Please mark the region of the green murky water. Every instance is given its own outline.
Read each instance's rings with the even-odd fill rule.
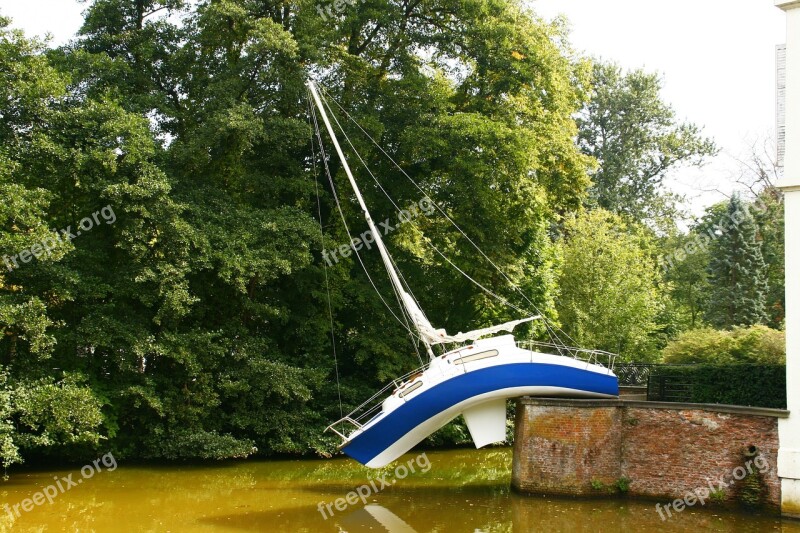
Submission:
[[[1,508],[0,527],[1,531],[76,531],[86,532],[149,531],[197,532],[296,531],[321,532],[472,532],[721,531],[783,531],[800,533],[800,523],[783,521],[773,516],[761,516],[695,507],[662,522],[652,502],[620,500],[578,500],[522,496],[509,490],[511,449],[427,452],[424,457],[412,452],[399,462],[380,471],[369,470],[348,459],[324,461],[251,461],[200,467],[175,466],[163,467],[120,466],[112,472],[103,467],[89,479],[83,479],[80,469],[40,472],[16,472],[8,482],[0,484],[0,502],[8,504],[13,517]],[[25,512],[20,503],[71,474],[74,485],[53,497]],[[366,506],[356,491],[363,493]],[[19,517],[13,512],[16,503]]]

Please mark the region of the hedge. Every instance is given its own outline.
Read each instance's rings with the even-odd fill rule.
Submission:
[[[723,365],[699,364],[674,366],[666,365],[653,368],[650,375],[650,381],[659,376],[664,376],[677,383],[691,383],[690,403],[710,403],[786,409],[786,369],[784,365],[766,364],[743,364]]]
[[[705,328],[686,331],[670,342],[662,351],[665,364],[713,364],[720,365],[743,364],[785,364],[786,343],[784,331],[771,329],[762,325],[746,327],[737,327],[730,330],[717,330],[710,328]]]

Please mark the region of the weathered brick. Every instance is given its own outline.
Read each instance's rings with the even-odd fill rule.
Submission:
[[[732,481],[734,469],[746,465],[745,451],[751,446],[756,446],[769,468],[762,476],[764,502],[769,508],[778,509],[780,500],[780,481],[777,475],[778,423],[776,415],[739,412],[721,412],[713,406],[701,406],[666,408],[648,408],[646,402],[592,401],[587,402],[525,399],[517,404],[515,447],[513,467],[513,485],[522,492],[577,495],[604,494],[591,486],[593,481],[610,487],[622,477],[630,480],[629,496],[671,500],[684,497],[688,492],[708,486],[708,480],[718,480],[721,475]],[[725,498],[730,501],[738,499],[742,483],[735,482],[725,491]]]

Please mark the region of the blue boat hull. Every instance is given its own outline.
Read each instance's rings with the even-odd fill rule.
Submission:
[[[471,398],[506,389],[533,388],[537,387],[564,389],[579,392],[581,396],[611,397],[619,395],[618,378],[613,375],[604,375],[594,371],[561,365],[541,363],[511,363],[472,371],[450,379],[416,396],[368,427],[342,448],[344,453],[363,464],[367,464],[399,440],[433,417]],[[418,442],[428,435],[422,435]]]

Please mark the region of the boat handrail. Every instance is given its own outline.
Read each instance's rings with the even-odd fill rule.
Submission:
[[[355,430],[360,429],[370,421],[376,413],[382,409],[383,401],[395,391],[403,386],[405,382],[414,376],[422,374],[431,365],[428,363],[399,377],[394,379],[373,395],[368,399],[360,404],[349,413],[326,428],[326,431],[332,431],[347,441],[347,437],[335,428],[335,426],[347,423],[353,426]]]
[[[332,431],[338,435],[345,440],[348,438],[346,436],[335,428],[335,426],[347,422],[353,425],[356,429],[360,429],[363,426],[348,416],[346,416],[328,426],[324,431]]]
[[[356,407],[345,416],[328,426],[325,431],[333,431],[345,441],[349,438],[335,427],[345,424],[351,425],[354,431],[362,428],[380,412],[383,406],[383,401],[414,377],[420,375],[430,367],[429,363],[392,380],[369,398]],[[605,367],[612,371],[617,354],[597,349],[588,349],[564,346],[540,341],[528,341],[517,341],[517,347],[531,351],[556,350],[555,355],[565,355],[565,352],[575,359],[589,364],[593,364]]]
[[[605,367],[613,371],[614,365],[618,354],[598,349],[590,349],[566,346],[542,341],[525,340],[523,341],[517,341],[517,346],[521,348],[533,351],[538,348],[543,348],[547,350],[556,350],[555,355],[565,355],[565,353],[577,360]]]

